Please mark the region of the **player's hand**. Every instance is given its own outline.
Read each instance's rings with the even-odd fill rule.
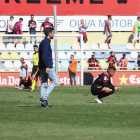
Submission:
[[[49,74],[49,70],[50,72],[49,68],[46,68],[46,73]]]
[[[119,87],[115,87],[115,90],[118,91],[122,88]]]
[[[40,32],[43,34],[44,34],[44,32]]]
[[[105,34],[105,32],[102,33]]]
[[[112,37],[112,33],[110,33],[111,38]]]
[[[39,72],[39,67],[37,69]]]

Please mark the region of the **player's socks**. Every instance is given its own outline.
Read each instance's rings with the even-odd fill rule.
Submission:
[[[32,80],[32,90],[36,89],[35,88],[36,81],[34,80]]]

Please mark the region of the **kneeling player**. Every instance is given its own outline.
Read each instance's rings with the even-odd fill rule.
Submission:
[[[114,87],[111,83],[111,81],[110,77],[113,77],[115,74],[116,68],[114,67],[110,67],[106,70],[108,71],[101,74],[97,76],[99,77],[96,79],[92,85],[91,89],[91,93],[94,95],[98,95],[95,99],[96,102],[99,103],[104,103],[102,99],[103,98],[112,94],[116,91],[114,90],[118,91],[122,88],[118,87]]]

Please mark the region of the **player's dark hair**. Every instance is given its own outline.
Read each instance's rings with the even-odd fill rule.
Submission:
[[[53,33],[51,32],[55,29],[51,27],[49,28],[45,28],[45,33],[46,37],[50,34],[48,33]]]
[[[108,20],[111,16],[112,15],[108,15]]]
[[[111,71],[112,70],[116,71],[116,68],[111,66],[107,68],[107,72]]]
[[[22,57],[19,59],[24,61],[24,58]]]
[[[23,21],[23,18],[20,18],[18,19]]]
[[[32,46],[38,48],[38,46],[36,45]]]
[[[73,56],[74,58],[74,55],[70,55]]]
[[[34,16],[32,13],[31,17]]]
[[[138,15],[137,20],[140,19],[140,15],[139,17]]]
[[[114,52],[112,51],[109,53],[112,54]]]

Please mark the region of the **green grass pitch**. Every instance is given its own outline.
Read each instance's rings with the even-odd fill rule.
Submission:
[[[140,86],[122,86],[122,90],[108,97],[104,98],[105,104],[98,104],[94,102],[95,97],[90,93],[90,86],[83,86],[71,87],[59,86],[54,89],[50,96],[48,100],[49,104],[54,106],[51,108],[40,107],[41,105],[39,101],[40,97],[39,88],[32,93],[27,90],[18,90],[13,87],[0,87],[0,140],[59,140],[123,140],[138,140],[140,136]]]

